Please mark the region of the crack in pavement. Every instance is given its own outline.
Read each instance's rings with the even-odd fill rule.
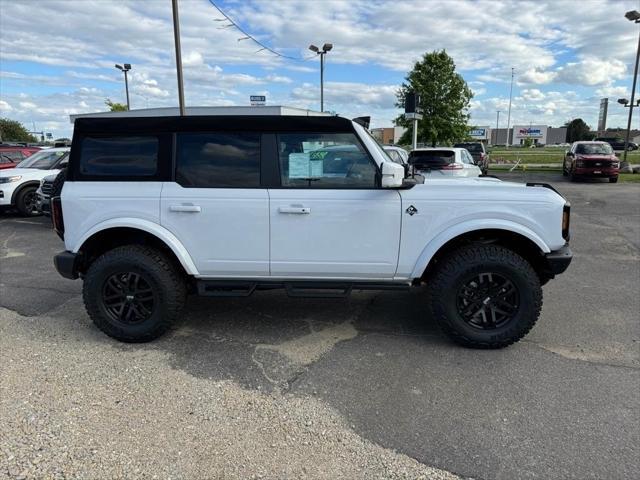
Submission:
[[[622,363],[613,363],[599,359],[604,359],[604,354],[593,350],[589,351],[581,347],[577,347],[564,345],[553,345],[541,343],[534,341],[523,339],[521,342],[533,345],[540,349],[553,354],[558,355],[564,358],[589,364],[628,369],[635,370],[640,370],[640,366]]]

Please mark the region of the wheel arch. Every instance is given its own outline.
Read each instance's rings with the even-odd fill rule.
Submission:
[[[72,250],[75,253],[81,253],[83,260],[82,264],[85,269],[101,254],[115,247],[130,244],[145,245],[152,246],[166,253],[189,275],[197,275],[198,271],[187,250],[177,238],[169,231],[158,225],[151,222],[135,219],[131,222],[123,221],[116,223],[108,221],[95,226],[83,235]]]
[[[16,199],[21,192],[26,188],[35,186],[37,190],[40,184],[40,180],[29,180],[25,182],[24,182],[17,187],[13,192],[11,198],[11,205],[15,205],[16,203]]]
[[[468,243],[496,244],[504,246],[514,251],[531,263],[543,283],[548,282],[547,265],[544,254],[551,251],[547,244],[533,231],[524,226],[510,222],[488,222],[484,221],[473,225],[457,225],[441,233],[425,246],[412,272],[412,278],[419,278],[424,279],[428,277],[440,260],[453,250]]]

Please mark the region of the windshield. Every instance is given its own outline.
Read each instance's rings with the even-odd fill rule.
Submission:
[[[409,153],[409,164],[433,167],[448,165],[455,162],[455,152],[451,150],[416,150]]]
[[[591,144],[579,144],[576,148],[576,154],[595,155],[609,155],[613,153],[612,147],[606,143],[595,143]]]
[[[453,146],[455,147],[468,149],[467,150],[470,152],[475,153],[483,152],[483,148],[481,144],[477,143],[458,143]]]
[[[356,123],[355,122],[355,126],[358,131],[364,131],[370,139],[372,139],[376,147],[377,151],[381,153],[382,154],[385,161],[389,161],[393,162],[393,161],[388,154],[383,148],[378,141],[367,129]]]
[[[66,151],[42,151],[32,155],[17,165],[17,168],[27,168],[47,170],[52,168],[57,162],[69,153]]]

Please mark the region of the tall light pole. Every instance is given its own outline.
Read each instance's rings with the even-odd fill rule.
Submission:
[[[333,48],[333,44],[329,43],[325,43],[321,49],[314,45],[313,44],[309,46],[309,50],[313,51],[318,55],[320,55],[320,61],[321,65],[320,74],[320,99],[321,112],[324,112],[323,84],[324,70],[324,56]]]
[[[131,64],[125,63],[122,65],[116,64],[115,67],[124,73],[125,84],[126,96],[127,106],[127,110],[130,110],[130,103],[128,85],[128,78],[127,74],[131,69]]]
[[[638,75],[638,67],[640,56],[640,36],[639,34],[635,63],[632,85],[627,128],[624,149],[624,158],[621,166],[628,166],[627,158],[632,118],[632,114],[634,106],[636,83]],[[637,24],[640,23],[640,12],[633,10],[625,13],[625,17],[630,21],[632,21]]]
[[[499,118],[501,111],[499,110],[497,110],[496,131],[496,136],[495,143],[497,146],[498,142],[499,126]]]
[[[177,79],[178,85],[179,107],[181,116],[185,116],[184,94],[183,85],[182,65],[181,54],[179,19],[178,7],[177,0],[172,0],[173,22],[176,59]]]
[[[514,76],[514,69],[512,66],[511,71],[511,80],[510,93],[508,111],[508,120],[507,125],[506,140],[505,145],[508,149],[509,143],[509,136],[510,120],[512,101],[513,84]]]

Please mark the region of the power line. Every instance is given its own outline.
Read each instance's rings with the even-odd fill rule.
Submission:
[[[245,36],[237,39],[238,42],[245,40],[250,40],[260,47],[260,49],[253,53],[258,53],[263,51],[267,51],[281,58],[297,61],[305,61],[315,57],[316,55],[305,57],[298,57],[298,58],[283,54],[266,45],[258,40],[252,35],[245,30],[228,16],[222,9],[215,4],[213,0],[209,0],[210,4],[225,18],[214,20],[220,22],[228,21],[229,24],[218,27],[220,29],[225,29],[233,27]]]

